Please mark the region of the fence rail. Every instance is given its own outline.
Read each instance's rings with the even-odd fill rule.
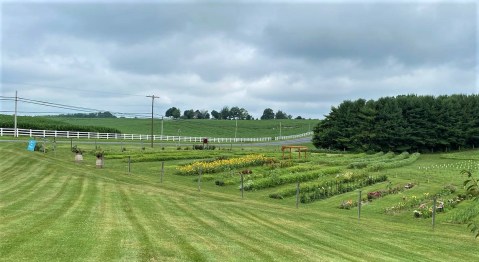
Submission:
[[[48,138],[49,137],[62,138],[93,139],[138,140],[151,140],[151,135],[133,134],[104,133],[88,132],[67,131],[45,130],[19,129],[15,132],[15,128],[0,128],[0,136],[12,136],[17,137],[22,136]],[[287,140],[310,136],[314,133],[312,132],[305,132],[307,133],[287,136],[268,137],[248,138],[208,138],[208,142],[216,143],[251,142],[266,142],[276,140]],[[153,141],[192,142],[202,142],[205,137],[172,136],[158,135],[153,135]]]

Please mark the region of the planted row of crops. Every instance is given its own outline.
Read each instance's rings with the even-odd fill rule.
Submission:
[[[387,181],[387,175],[380,175],[378,176],[369,176],[353,181],[349,182],[341,181],[332,181],[328,183],[323,183],[311,189],[307,192],[302,191],[300,198],[300,203],[310,203],[319,200],[328,198],[337,195],[355,190],[361,188],[372,185],[377,183]]]
[[[46,118],[39,117],[23,116],[17,116],[17,124],[18,128],[25,129],[46,130],[69,131],[89,132],[108,133],[121,133],[121,131],[115,128],[102,127],[96,126],[92,126],[74,125],[59,121]],[[4,115],[0,115],[0,128],[14,128],[14,120],[12,116]]]
[[[353,162],[370,161],[378,160],[382,158],[387,158],[391,157],[391,155],[387,155],[383,152],[377,152],[379,153],[371,154],[366,154],[362,153],[353,155],[347,154],[338,154],[334,155],[328,154],[322,158],[319,162],[320,163],[331,165],[347,165]]]
[[[409,165],[413,163],[419,158],[420,154],[421,153],[414,153],[410,155],[407,151],[404,155],[404,153],[399,156],[407,156],[406,158],[400,159],[398,159],[394,160],[396,161],[371,163],[367,168],[368,171],[378,171],[383,169],[396,168],[405,166]]]
[[[244,190],[256,190],[274,187],[286,184],[298,182],[310,181],[325,176],[341,172],[339,168],[329,168],[320,170],[301,173],[296,173],[281,175],[282,176],[273,175],[268,177],[252,180],[248,180],[244,186]]]
[[[307,203],[337,195],[380,182],[386,181],[388,177],[384,175],[376,176],[371,176],[366,173],[358,173],[346,172],[346,173],[327,180],[304,183],[300,184],[300,190],[302,199],[301,203]],[[293,196],[296,194],[296,186],[292,186],[277,191],[268,195],[272,198],[281,199]]]
[[[378,158],[361,159],[360,161],[356,161],[348,164],[347,168],[354,169],[360,169],[365,168],[369,171],[378,171],[383,169],[400,167],[403,166],[408,165],[413,163],[419,158],[420,154],[418,153],[409,154],[408,152],[404,152],[396,156],[393,152],[389,152]]]
[[[176,160],[199,159],[207,159],[212,158],[219,157],[223,155],[223,153],[219,151],[206,152],[193,150],[189,151],[181,150],[176,151],[160,152],[154,152],[150,153],[146,152],[144,153],[126,152],[118,154],[106,154],[106,158],[111,160],[114,159],[121,159],[125,162],[127,162],[129,156],[132,163],[139,162],[146,162],[165,161]]]
[[[314,156],[311,162],[284,160],[280,161],[260,155],[250,155],[241,157],[211,161],[199,161],[186,165],[178,167],[178,175],[197,175],[201,169],[203,174],[202,181],[214,181],[216,185],[223,186],[234,185],[243,190],[249,191],[286,186],[268,195],[272,198],[279,199],[294,196],[297,190],[296,183],[299,182],[301,195],[300,199],[302,203],[308,203],[348,192],[388,180],[386,175],[372,175],[367,171],[375,171],[409,164],[417,160],[419,154],[410,154],[406,152],[399,154],[381,152],[370,155],[363,155],[359,158],[346,155],[330,156],[335,159],[329,163],[343,161],[344,165],[329,167],[318,165],[314,158],[324,156],[323,154]],[[341,172],[343,168],[347,167],[351,160],[355,161],[354,166],[358,167],[360,162],[365,167],[361,170]],[[240,171],[236,169],[250,167],[253,166],[262,166],[254,169],[245,169]],[[198,177],[193,180],[198,182]],[[240,182],[243,176],[243,183]]]
[[[246,155],[246,156],[234,158],[226,159],[218,159],[211,161],[198,161],[187,165],[181,166],[177,168],[177,174],[182,175],[197,175],[201,172],[202,173],[214,173],[224,171],[252,166],[256,166],[261,165],[265,163],[271,163],[276,162],[274,158],[267,157],[263,155]]]
[[[318,166],[314,165],[296,165],[291,161],[279,161],[279,167],[285,172],[290,174],[301,173],[315,170],[314,171],[319,174],[321,174],[322,170],[318,170]],[[269,172],[253,173],[252,170],[246,169],[241,171],[244,181],[246,181],[277,176],[275,168],[278,166],[274,165],[269,165],[269,168],[274,169]],[[226,185],[231,185],[240,183],[240,178],[238,175],[228,176],[217,178],[219,184]],[[334,170],[339,170],[338,168]]]

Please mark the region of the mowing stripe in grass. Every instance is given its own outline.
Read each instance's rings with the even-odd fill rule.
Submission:
[[[63,196],[67,190],[67,189],[72,178],[72,176],[64,176],[64,180],[54,180],[55,184],[62,184],[59,190],[55,191],[55,189],[47,191],[55,195],[45,194],[39,198],[29,198],[30,202],[28,203],[30,204],[29,209],[12,210],[17,212],[10,214],[6,214],[3,221],[8,223],[10,220],[14,221],[22,218],[31,216],[32,212],[34,214],[48,213],[50,210],[55,208],[55,204],[57,201],[61,201]],[[55,179],[58,177],[53,177]]]
[[[171,247],[168,249],[162,249],[158,255],[170,259],[175,257],[191,261],[206,261],[206,259],[200,250],[196,249],[186,237],[187,235],[191,235],[191,232],[185,233],[182,227],[178,228],[171,226],[171,225],[180,223],[185,217],[176,215],[176,210],[169,209],[165,204],[171,201],[167,196],[163,195],[157,196],[149,196],[145,198],[138,198],[134,201],[135,207],[139,208],[138,213],[142,215],[139,219],[146,225],[149,230],[150,235],[154,238],[155,242],[161,242]]]
[[[96,220],[94,216],[91,216],[94,205],[96,194],[96,186],[90,179],[86,179],[80,175],[78,179],[82,181],[78,193],[78,197],[71,202],[71,205],[62,216],[52,222],[48,229],[32,237],[29,242],[24,247],[32,252],[36,253],[39,258],[44,257],[46,258],[54,256],[67,257],[73,257],[79,260],[84,260],[90,255],[90,251],[96,243],[91,241],[94,237],[96,229]],[[36,243],[41,243],[41,245],[35,244]]]
[[[24,212],[29,208],[24,206],[30,205],[31,207],[32,200],[44,197],[45,193],[49,191],[55,185],[57,181],[55,175],[48,175],[46,176],[41,176],[44,178],[37,183],[32,185],[19,194],[11,195],[6,197],[2,194],[0,205],[5,212],[14,211]]]
[[[258,246],[254,244],[255,240],[246,236],[249,232],[243,232],[230,225],[234,220],[226,218],[215,216],[211,210],[203,209],[191,203],[186,208],[185,205],[178,204],[179,201],[172,201],[167,204],[172,207],[167,210],[174,210],[175,216],[188,218],[188,223],[194,222],[190,230],[197,230],[196,236],[201,237],[208,235],[215,236],[216,243],[211,239],[209,239],[213,246],[221,248],[223,249],[215,252],[225,253],[232,252],[231,249],[243,249],[236,251],[243,256],[248,256],[242,259],[251,260],[260,258],[263,259],[272,259],[269,255],[265,254]],[[227,232],[222,232],[216,228],[227,227]],[[242,241],[247,237],[249,241]],[[199,218],[200,215],[205,218]],[[250,251],[251,253],[244,251],[246,250]],[[183,204],[186,200],[181,201]],[[239,242],[238,239],[242,239]],[[216,259],[220,261],[222,259]]]
[[[148,261],[157,257],[155,249],[149,238],[149,234],[145,229],[143,225],[139,222],[137,217],[133,209],[131,201],[128,196],[126,190],[118,186],[117,188],[120,194],[121,204],[122,209],[128,219],[129,223],[133,226],[136,236],[140,246],[139,254],[139,258],[143,261]]]
[[[334,247],[331,247],[322,241],[321,237],[314,239],[308,237],[302,233],[298,234],[296,229],[299,225],[291,225],[291,227],[285,230],[276,228],[277,221],[268,220],[267,218],[259,217],[255,218],[248,213],[243,209],[232,209],[227,211],[237,217],[241,217],[260,228],[255,231],[264,232],[264,235],[269,237],[261,242],[262,247],[264,242],[275,242],[274,246],[267,248],[276,253],[275,257],[281,255],[281,259],[289,260],[293,260],[299,256],[302,257],[308,257],[312,262],[324,257],[324,254],[334,254],[335,259],[344,255]],[[302,250],[300,254],[295,251],[293,247],[298,247],[298,250]],[[307,251],[303,250],[306,246],[312,247]],[[284,247],[280,247],[280,243],[284,243]],[[322,253],[322,256],[314,257]],[[306,241],[310,238],[310,242]]]
[[[208,217],[216,221],[223,228],[227,228],[227,233],[230,235],[237,235],[234,241],[240,242],[243,244],[248,244],[248,248],[255,252],[251,255],[258,260],[273,260],[279,250],[284,255],[292,255],[289,250],[278,249],[271,237],[270,232],[266,232],[248,229],[246,229],[243,225],[256,226],[250,219],[246,218],[239,219],[238,213],[242,209],[235,206],[226,205],[219,202],[217,204],[223,208],[214,208],[208,209],[200,202],[195,203],[190,203],[190,205],[194,205],[197,211],[196,213],[209,215]],[[262,232],[262,235],[257,233]]]
[[[0,170],[2,174],[6,174],[6,177],[2,177],[1,181],[2,187],[0,190],[0,195],[16,194],[16,192],[23,192],[22,186],[27,186],[31,184],[35,184],[39,180],[43,179],[43,175],[42,177],[41,174],[45,169],[46,165],[43,163],[37,163],[27,164],[23,163],[10,168],[12,170],[5,170],[2,163],[0,166]]]
[[[61,218],[71,207],[71,203],[77,200],[83,183],[83,179],[72,179],[65,184],[65,192],[61,191],[54,200],[59,199],[64,201],[56,204],[60,207],[52,205],[52,210],[47,213],[42,212],[33,214],[35,218],[29,217],[27,221],[31,222],[29,226],[22,225],[24,231],[20,234],[14,230],[15,225],[2,229],[6,231],[5,238],[7,241],[0,243],[0,250],[3,250],[5,256],[14,251],[22,252],[21,245],[37,235],[50,228],[56,220]],[[14,223],[17,224],[21,221],[15,220]]]
[[[13,179],[17,173],[16,171],[18,170],[20,166],[26,167],[29,163],[25,161],[24,157],[20,157],[19,155],[12,152],[13,151],[7,150],[9,151],[2,151],[0,162],[0,167],[2,171],[1,173],[0,171],[0,177],[1,181],[5,182],[9,179]]]

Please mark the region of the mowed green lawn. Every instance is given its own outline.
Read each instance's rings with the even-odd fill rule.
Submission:
[[[475,239],[465,226],[445,222],[447,213],[437,217],[436,229],[432,230],[430,219],[414,219],[411,214],[385,215],[382,209],[398,201],[401,196],[371,203],[363,207],[361,221],[357,217],[357,209],[345,210],[337,208],[341,200],[357,197],[357,191],[308,204],[301,204],[296,210],[294,198],[278,200],[268,198],[268,191],[246,192],[243,200],[236,186],[219,187],[210,181],[202,183],[200,192],[192,177],[174,175],[176,166],[187,160],[167,161],[163,183],[160,183],[160,162],[133,163],[131,175],[127,171],[127,163],[120,160],[107,160],[105,169],[95,169],[93,156],[85,153],[85,160],[79,164],[74,163],[69,147],[60,147],[54,155],[51,151],[45,155],[26,151],[26,144],[20,143],[12,144],[0,143],[0,260],[7,261],[274,261],[479,261],[479,239]],[[456,160],[438,155],[424,155],[412,166],[385,171],[394,184],[409,181],[420,182],[417,193],[449,183],[459,185],[463,179],[458,172],[431,172],[425,175],[418,171],[418,167],[451,162]],[[462,155],[476,157],[478,152],[471,151]],[[384,182],[370,188],[385,188]],[[268,152],[273,156],[280,157],[280,152]],[[245,154],[239,150],[225,154]],[[245,149],[253,152],[261,149]]]

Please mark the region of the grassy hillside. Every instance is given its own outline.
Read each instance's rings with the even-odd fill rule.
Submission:
[[[235,137],[236,121],[228,120],[163,120],[163,134],[173,136],[181,135],[182,136],[215,137]],[[282,136],[293,135],[308,132],[317,124],[319,120],[238,120],[237,137],[271,137],[280,135],[280,121],[281,123],[281,132]],[[115,119],[111,118],[107,119],[93,118],[86,119],[84,118],[53,118],[67,123],[78,125],[87,125],[109,127],[119,129],[122,133],[135,134],[150,134],[151,130],[151,119]],[[154,119],[154,133],[158,136],[161,132],[161,120]]]
[[[417,186],[400,194],[383,197],[363,206],[361,221],[357,220],[357,208],[347,210],[337,208],[342,201],[357,198],[358,192],[346,193],[308,204],[301,204],[296,210],[294,196],[279,200],[267,197],[278,188],[245,192],[245,198],[241,198],[238,184],[219,187],[205,175],[199,191],[195,176],[176,175],[178,166],[201,160],[219,157],[232,158],[261,153],[279,160],[280,153],[267,148],[246,148],[235,151],[181,151],[169,149],[154,152],[131,149],[122,153],[119,147],[105,147],[106,161],[104,169],[95,169],[94,164],[93,145],[84,147],[84,161],[75,164],[68,145],[59,145],[56,152],[50,151],[46,154],[26,152],[24,144],[12,144],[0,143],[0,252],[3,261],[66,261],[96,261],[115,260],[138,261],[343,261],[401,260],[414,261],[479,261],[478,242],[467,230],[464,224],[451,223],[453,217],[470,207],[472,203],[466,201],[438,216],[436,228],[432,231],[430,219],[414,218],[410,210],[386,215],[385,208],[393,206],[405,197],[419,196],[437,191],[450,184],[456,185],[460,193],[463,179],[459,174],[460,166],[474,166],[478,151],[473,151],[442,155],[421,155],[416,162],[399,168],[383,170],[375,173],[385,174],[393,185],[412,182]],[[265,173],[280,177],[286,168],[294,168],[301,174],[308,165],[323,169],[335,166],[344,170],[355,171],[347,168],[347,162],[376,158],[385,161],[385,156],[311,154],[307,160],[293,160],[290,167],[250,166],[253,174]],[[128,175],[126,156],[152,155],[166,157],[164,183],[160,183],[160,159],[134,162]],[[386,189],[388,182],[363,187],[364,192]],[[224,176],[233,171],[238,172],[243,168],[208,175]],[[187,156],[175,160],[175,156],[186,152]]]

